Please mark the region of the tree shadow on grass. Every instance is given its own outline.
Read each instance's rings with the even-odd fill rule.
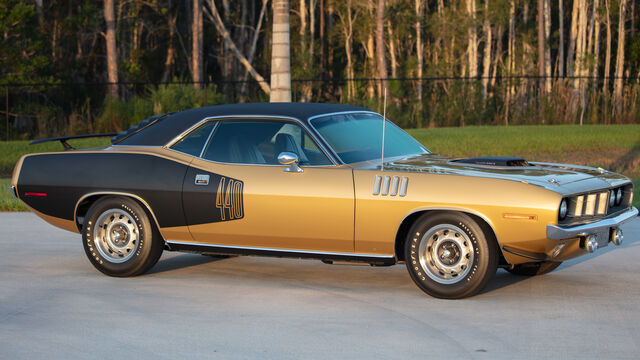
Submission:
[[[616,172],[623,173],[636,173],[640,171],[639,167],[640,161],[640,141],[638,141],[628,152],[619,158],[612,162],[610,166],[611,170]]]

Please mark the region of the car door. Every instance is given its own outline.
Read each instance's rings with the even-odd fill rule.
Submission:
[[[352,170],[348,167],[334,165],[302,128],[298,124],[281,120],[242,120],[224,120],[218,123],[201,155],[193,160],[184,180],[183,191],[183,203],[188,226],[195,242],[214,245],[327,252],[353,252],[354,194]],[[286,171],[289,167],[278,163],[277,156],[284,151],[295,153],[299,158],[302,172]]]

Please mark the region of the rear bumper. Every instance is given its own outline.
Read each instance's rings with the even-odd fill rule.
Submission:
[[[637,216],[638,216],[638,209],[631,207],[632,208],[614,217],[603,219],[589,224],[566,227],[562,227],[557,225],[547,225],[547,238],[554,240],[560,240],[574,238],[581,236],[597,233],[612,228],[616,228]]]

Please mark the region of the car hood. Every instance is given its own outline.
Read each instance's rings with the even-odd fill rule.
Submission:
[[[613,187],[626,183],[630,181],[627,177],[599,168],[574,165],[536,162],[532,162],[525,166],[501,166],[480,164],[464,163],[465,159],[445,157],[437,154],[424,154],[411,156],[393,158],[385,161],[383,170],[394,171],[467,176],[502,179],[528,183],[561,193],[568,194]],[[354,168],[358,169],[381,170],[380,161],[354,164]]]

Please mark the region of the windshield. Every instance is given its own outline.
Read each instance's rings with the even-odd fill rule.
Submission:
[[[377,159],[381,159],[382,147],[382,116],[374,113],[347,113],[325,116],[311,120],[311,124],[326,141],[345,164]],[[385,127],[385,158],[399,156],[430,153],[429,151],[407,133],[387,119]]]

